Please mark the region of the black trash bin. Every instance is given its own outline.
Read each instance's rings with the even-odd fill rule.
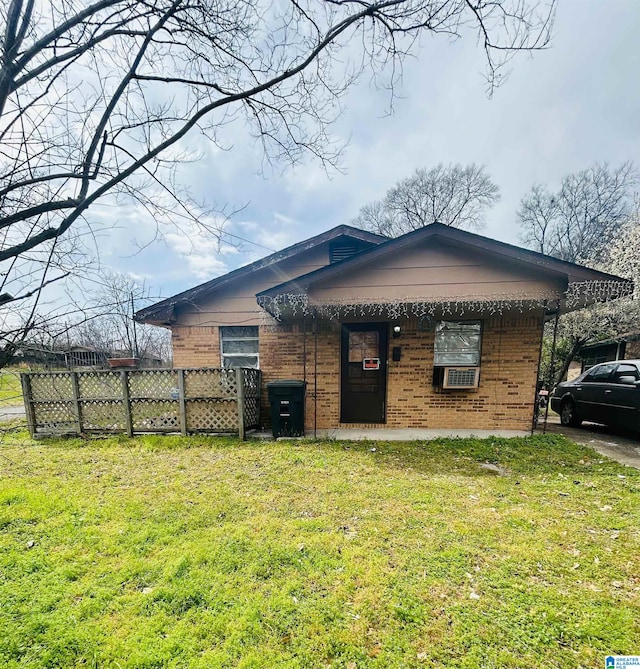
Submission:
[[[272,430],[274,438],[283,437],[295,437],[304,436],[305,402],[305,396],[306,382],[299,380],[277,380],[266,383],[271,411]]]

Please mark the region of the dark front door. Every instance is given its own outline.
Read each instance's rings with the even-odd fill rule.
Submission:
[[[341,336],[341,422],[350,423],[385,423],[388,328],[388,323],[368,323],[366,324],[343,324]]]

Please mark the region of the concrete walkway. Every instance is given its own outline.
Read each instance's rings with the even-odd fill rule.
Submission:
[[[484,438],[493,436],[502,437],[521,437],[530,435],[529,431],[502,430],[454,429],[356,429],[343,428],[330,430],[318,430],[318,437],[323,437],[344,440],[364,440],[397,441],[428,440],[440,438],[469,438],[473,437]]]
[[[306,433],[305,438],[323,438],[346,440],[399,441],[428,440],[440,438],[468,438],[473,437],[484,438],[493,436],[502,437],[521,437],[530,435],[530,431],[498,430],[494,431],[486,430],[462,429],[371,429],[355,429],[341,428],[343,429],[318,430],[315,437],[312,430]],[[272,433],[268,431],[248,433],[248,438],[272,439]]]
[[[550,413],[547,428],[547,433],[564,435],[569,439],[579,444],[591,447],[599,453],[626,465],[640,469],[640,436],[616,431],[608,427],[591,423],[585,423],[579,428],[562,427],[558,416]],[[535,433],[542,433],[542,425]]]
[[[24,418],[26,416],[24,406],[4,406],[4,407],[0,405],[0,422],[12,420],[20,418]]]
[[[558,416],[550,413],[546,431],[550,434],[562,434],[576,443],[590,447],[605,456],[632,467],[640,469],[640,438],[633,435],[617,433],[606,427],[594,424],[585,423],[582,428],[568,428],[561,426]],[[345,429],[317,430],[317,438],[326,438],[344,440],[407,441],[417,440],[422,441],[439,438],[467,438],[472,437],[485,438],[493,436],[502,437],[522,437],[530,435],[529,431],[498,430],[494,431],[466,429],[451,430],[421,429]],[[271,431],[257,431],[246,434],[248,438],[273,439]],[[314,432],[310,431],[304,437],[314,439]],[[535,434],[543,434],[542,423]]]

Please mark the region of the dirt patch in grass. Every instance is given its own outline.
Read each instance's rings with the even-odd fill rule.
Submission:
[[[0,665],[4,667],[214,667],[358,668],[455,667],[482,668],[601,667],[606,654],[629,654],[640,649],[638,553],[640,473],[605,460],[593,451],[556,436],[519,439],[443,440],[421,443],[311,442],[243,443],[232,440],[177,437],[31,442],[24,435],[7,435],[0,449]]]

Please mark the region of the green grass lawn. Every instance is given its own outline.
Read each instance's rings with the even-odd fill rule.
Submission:
[[[625,468],[556,436],[520,439],[444,440],[427,443],[258,442],[180,437],[32,442],[22,433],[6,435],[0,447],[0,667],[207,668],[394,668],[449,667],[519,669],[604,667],[604,655],[640,653],[640,472]],[[480,468],[483,461],[501,466],[501,475]]]
[[[0,410],[6,406],[19,406],[23,404],[23,400],[20,375],[17,370],[8,369],[0,371]]]

